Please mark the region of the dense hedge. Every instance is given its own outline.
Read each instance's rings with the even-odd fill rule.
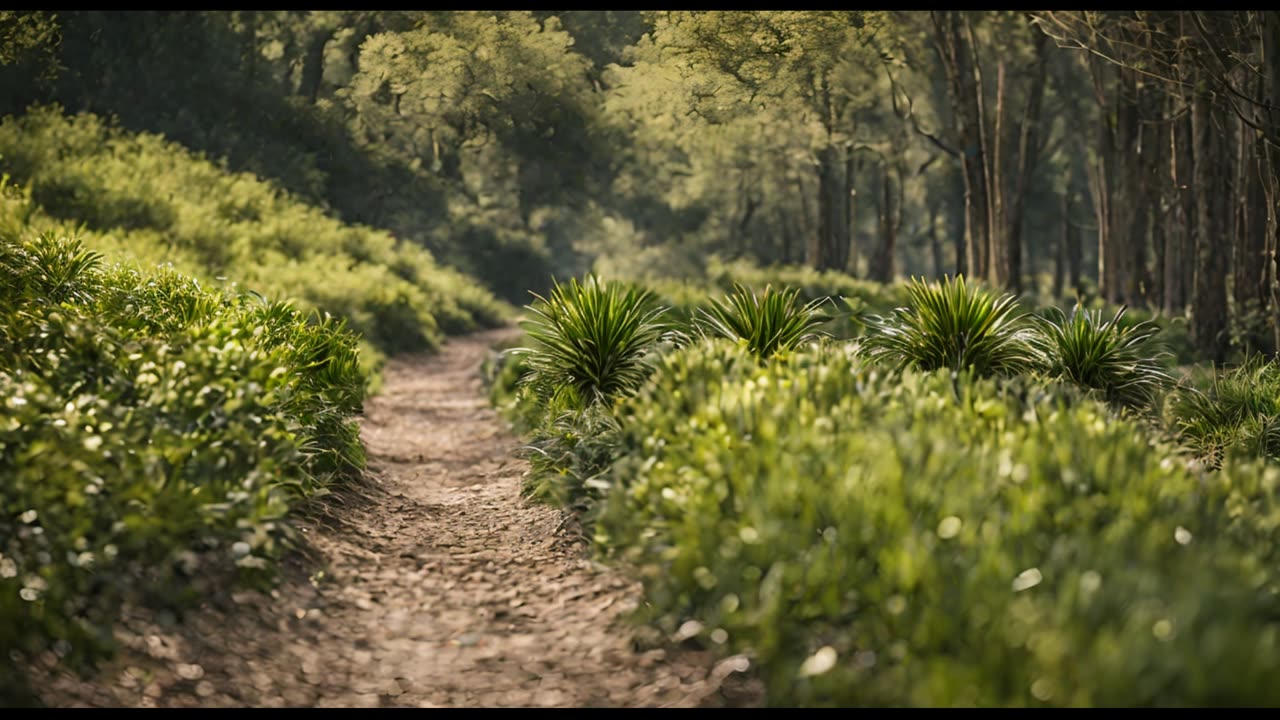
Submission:
[[[364,465],[355,419],[384,353],[432,348],[444,335],[504,322],[510,309],[468,278],[437,264],[425,250],[377,230],[344,224],[249,175],[232,173],[159,137],[124,133],[93,115],[66,116],[46,108],[0,122],[0,351],[0,704],[29,703],[26,671],[34,659],[52,652],[72,668],[82,668],[112,651],[112,626],[124,601],[174,610],[238,580],[254,584],[267,581],[290,538],[288,511]]]
[[[110,649],[111,626],[125,598],[160,607],[180,607],[237,571],[244,580],[265,579],[289,534],[281,520],[296,500],[320,494],[333,479],[362,468],[364,459],[354,418],[363,401],[365,378],[358,365],[356,337],[331,316],[309,316],[289,305],[203,288],[195,280],[170,270],[147,271],[131,265],[106,265],[78,242],[51,235],[0,239],[0,454],[0,646],[0,698],[22,698],[22,669],[38,654],[52,649],[74,667]]]
[[[1280,602],[1275,535],[1280,526],[1280,469],[1266,460],[1275,457],[1274,363],[1227,372],[1214,383],[1199,375],[1170,386],[1154,361],[1159,345],[1130,344],[1148,331],[1131,322],[1118,324],[1074,315],[1059,338],[1043,323],[1039,341],[1024,345],[1026,371],[981,378],[974,368],[921,371],[916,363],[884,362],[865,341],[823,340],[776,356],[752,352],[750,342],[687,336],[681,346],[656,346],[651,374],[636,392],[580,406],[544,402],[530,389],[540,373],[520,354],[491,365],[492,399],[532,442],[529,490],[580,510],[599,550],[641,575],[647,597],[640,616],[672,636],[751,657],[774,705],[945,706],[1073,706],[1270,705],[1280,701],[1269,675],[1280,669]],[[1135,387],[1142,379],[1150,388],[1122,403],[1103,389]],[[876,335],[902,328],[880,318],[863,329]],[[973,314],[948,304],[932,308],[957,320]],[[706,306],[689,286],[689,308]]]
[[[211,283],[221,277],[272,298],[291,299],[306,309],[316,308],[344,318],[372,346],[386,352],[436,347],[442,335],[504,323],[510,310],[466,276],[436,263],[422,246],[399,241],[386,231],[346,224],[248,173],[234,173],[157,135],[126,133],[93,114],[65,115],[53,106],[0,122],[0,168],[29,193],[28,204],[40,214],[81,225],[92,232],[88,244],[112,258],[130,259],[146,265],[167,263]],[[25,216],[18,225],[33,222]]]
[[[621,441],[595,540],[639,567],[656,620],[671,633],[692,619],[705,641],[754,656],[775,704],[971,706],[1088,705],[1270,705],[1280,701],[1280,690],[1266,678],[1280,668],[1280,608],[1272,533],[1280,523],[1275,504],[1280,471],[1248,464],[1202,478],[1149,441],[1144,430],[1058,388],[976,381],[946,373],[888,375],[838,349],[825,349],[765,365],[719,341],[682,350],[667,358],[643,392],[620,408]]]

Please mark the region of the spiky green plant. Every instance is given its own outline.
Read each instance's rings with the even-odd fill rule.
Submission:
[[[944,368],[959,370],[970,368],[980,375],[1014,375],[1034,369],[1041,364],[1041,355],[1033,341],[1034,331],[1019,313],[1016,298],[1007,294],[998,297],[976,286],[969,286],[962,276],[933,283],[913,279],[907,288],[910,306],[896,309],[888,318],[876,316],[870,320],[871,332],[863,346],[871,357],[898,367],[912,366],[928,371]]]
[[[742,343],[758,358],[768,358],[780,352],[786,352],[821,336],[818,327],[832,319],[819,310],[826,300],[820,299],[801,305],[798,300],[799,290],[794,288],[776,290],[768,284],[760,295],[739,283],[734,283],[735,291],[723,300],[712,298],[710,309],[698,309],[698,323],[704,330]]]
[[[1102,392],[1109,402],[1128,407],[1149,406],[1157,394],[1172,378],[1160,367],[1159,360],[1163,354],[1152,341],[1159,328],[1147,320],[1127,327],[1120,324],[1127,309],[1121,307],[1111,319],[1105,321],[1100,310],[1090,311],[1077,305],[1069,316],[1057,307],[1049,308],[1043,317],[1036,317],[1040,332],[1036,341],[1047,361],[1047,369],[1053,375],[1082,387]]]
[[[88,288],[93,285],[102,260],[101,254],[84,247],[81,239],[60,237],[51,232],[44,232],[27,243],[7,239],[0,254],[0,278],[4,278],[9,302],[16,302],[23,297],[31,295],[56,303],[64,301],[85,302],[89,299]]]
[[[648,376],[647,355],[670,329],[661,319],[666,308],[653,306],[653,294],[648,290],[630,284],[590,277],[580,284],[575,277],[566,285],[555,283],[547,298],[534,294],[537,301],[526,307],[533,316],[520,323],[533,342],[531,347],[516,349],[512,352],[527,354],[528,373],[526,379],[544,399],[570,392],[583,404],[607,400],[637,388]]]
[[[1215,466],[1229,451],[1280,459],[1280,365],[1255,355],[1247,358],[1243,364],[1231,370],[1216,372],[1207,388],[1184,387],[1179,389],[1172,404],[1173,424],[1178,430],[1183,441],[1196,453]]]

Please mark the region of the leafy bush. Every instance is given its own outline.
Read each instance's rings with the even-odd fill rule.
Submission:
[[[1201,478],[1152,444],[1139,426],[1112,416],[1106,407],[1051,386],[979,379],[971,372],[887,373],[838,346],[808,351],[762,365],[729,343],[713,342],[682,349],[664,358],[648,383],[620,408],[621,443],[596,531],[598,545],[636,567],[644,580],[650,619],[667,631],[752,657],[776,706],[1070,706],[1269,705],[1280,701],[1280,689],[1266,679],[1280,667],[1275,544],[1266,539],[1280,524],[1275,502],[1280,470],[1246,465]]]
[[[231,572],[252,583],[269,580],[272,563],[291,538],[283,518],[299,499],[321,495],[332,482],[364,466],[355,417],[362,405],[365,387],[353,334],[331,316],[311,316],[283,303],[207,289],[173,270],[147,271],[126,265],[104,266],[100,257],[77,241],[49,235],[23,239],[0,235],[0,443],[0,697],[6,705],[27,702],[23,669],[29,659],[51,650],[73,667],[81,667],[111,651],[112,628],[122,601],[179,609],[220,586]]]
[[[652,307],[652,293],[640,287],[590,276],[583,284],[573,278],[568,285],[555,284],[548,299],[536,296],[539,300],[527,308],[535,316],[521,323],[534,345],[518,351],[528,355],[529,383],[544,399],[566,392],[572,393],[579,408],[598,401],[608,401],[621,394],[632,391],[643,382],[648,372],[647,357],[669,328],[659,319],[665,309]]]
[[[874,318],[874,331],[866,341],[866,348],[873,357],[885,360],[900,368],[909,366],[928,371],[944,368],[956,370],[973,370],[980,375],[1013,375],[1032,370],[1039,365],[1040,356],[1033,342],[1033,332],[1018,313],[1016,298],[1011,295],[995,296],[979,288],[968,286],[962,276],[937,283],[913,282],[907,288],[911,306],[897,309],[890,318]]]
[[[739,284],[726,300],[712,299],[712,309],[701,311],[702,326],[710,332],[742,343],[757,357],[768,358],[780,352],[790,352],[803,344],[820,338],[817,327],[831,319],[819,311],[823,300],[814,300],[803,306],[797,304],[798,289],[775,290],[768,284],[761,296]]]
[[[1049,308],[1044,317],[1038,318],[1041,332],[1036,341],[1047,359],[1049,373],[1069,380],[1078,386],[1102,392],[1108,401],[1129,407],[1149,406],[1157,393],[1171,378],[1160,367],[1159,358],[1162,354],[1151,342],[1158,329],[1153,323],[1145,322],[1127,326],[1119,325],[1126,309],[1122,308],[1109,320],[1103,320],[1100,310],[1091,312],[1077,306],[1069,317],[1058,308]]]

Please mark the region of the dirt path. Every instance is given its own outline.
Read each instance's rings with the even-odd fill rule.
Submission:
[[[720,681],[742,666],[736,660],[718,663],[694,651],[635,651],[621,616],[639,598],[639,587],[590,561],[584,544],[563,528],[559,511],[521,501],[518,490],[525,464],[514,456],[518,443],[488,405],[477,369],[502,330],[453,340],[437,355],[394,360],[386,370],[384,392],[367,403],[362,435],[368,448],[371,482],[363,497],[331,511],[332,519],[307,528],[326,576],[311,583],[317,560],[292,569],[272,596],[238,592],[219,605],[209,604],[180,622],[133,613],[118,636],[127,649],[96,681],[51,678],[41,695],[50,706],[199,706],[686,706],[726,704]],[[741,703],[746,689],[730,693]]]

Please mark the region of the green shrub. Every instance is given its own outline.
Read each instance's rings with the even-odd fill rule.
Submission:
[[[1128,407],[1150,406],[1157,393],[1171,378],[1160,368],[1159,359],[1163,353],[1153,346],[1152,339],[1159,329],[1149,321],[1127,326],[1120,325],[1126,310],[1122,308],[1109,320],[1103,320],[1101,312],[1084,310],[1077,305],[1069,317],[1056,307],[1047,309],[1045,316],[1038,318],[1041,333],[1036,341],[1047,359],[1049,372],[1084,388],[1100,391],[1109,402]]]
[[[1035,369],[1040,363],[1040,355],[1033,342],[1033,331],[1018,312],[1016,299],[1011,295],[995,296],[977,287],[970,287],[962,277],[936,283],[912,282],[907,289],[911,305],[895,310],[890,318],[877,317],[873,321],[873,331],[864,344],[872,357],[886,361],[896,368],[911,367],[928,371],[944,368],[975,371],[979,375],[1014,375]]]
[[[526,496],[576,511],[587,524],[594,521],[597,502],[609,485],[603,476],[617,458],[618,438],[621,429],[610,408],[601,403],[593,403],[584,408],[555,407],[545,408],[542,423],[534,434],[527,453],[530,463],[530,472],[522,490]]]
[[[819,311],[823,300],[815,300],[801,306],[797,303],[798,289],[773,290],[772,285],[767,285],[761,296],[741,285],[735,285],[735,291],[724,300],[711,299],[711,309],[701,311],[701,326],[709,332],[743,343],[757,357],[768,358],[780,352],[791,352],[804,343],[815,341],[820,337],[816,328],[831,319]]]
[[[254,584],[269,581],[273,562],[291,539],[285,515],[298,500],[323,494],[331,483],[364,467],[355,418],[363,403],[364,385],[354,335],[333,317],[309,315],[284,304],[211,290],[172,270],[148,271],[125,265],[106,266],[78,242],[48,235],[22,240],[0,234],[0,340],[0,647],[0,699],[7,705],[29,702],[24,672],[31,658],[51,650],[72,668],[81,668],[112,651],[112,626],[124,601],[179,610],[223,585],[229,574]]]
[[[1274,534],[1280,470],[1248,465],[1201,477],[1151,443],[1142,428],[1063,388],[976,378],[972,372],[887,373],[838,347],[807,351],[761,365],[742,349],[718,341],[689,347],[663,358],[649,382],[616,414],[623,430],[596,532],[598,544],[634,566],[644,579],[649,620],[722,651],[748,653],[767,685],[769,703],[781,706],[1259,706],[1280,702],[1280,690],[1267,679],[1280,668],[1280,622]]]

